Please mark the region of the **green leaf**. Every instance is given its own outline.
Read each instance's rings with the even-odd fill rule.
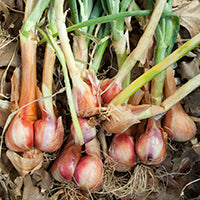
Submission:
[[[35,6],[33,10],[29,16],[24,23],[24,24],[21,31],[22,37],[23,42],[26,42],[27,37],[28,39],[29,32],[36,24],[39,20],[42,14],[49,4],[50,2],[50,0],[38,0],[36,5]]]

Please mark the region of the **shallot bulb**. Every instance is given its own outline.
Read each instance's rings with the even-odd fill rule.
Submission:
[[[116,96],[122,91],[122,83],[115,80],[115,78],[111,78],[113,79],[106,79],[102,81],[100,86],[102,91],[101,96],[103,103],[103,104],[107,104]]]
[[[74,175],[74,179],[77,185],[79,185],[81,189],[85,190],[96,191],[100,190],[103,182],[103,164],[100,157],[100,147],[98,142],[96,138],[93,139],[93,140],[85,144],[85,148],[87,155],[82,157],[79,162],[75,170]]]
[[[75,169],[80,159],[81,155],[81,147],[74,144],[70,145],[66,144],[66,146],[57,159],[53,164],[51,168],[51,173],[55,180],[56,180],[63,183],[67,182],[67,181],[72,179]]]
[[[52,98],[48,98],[44,100],[39,102],[38,101],[40,109],[42,113],[42,119],[36,121],[34,125],[34,144],[36,148],[42,150],[42,151],[51,152],[55,151],[59,149],[63,143],[64,135],[64,129],[61,116],[57,118],[54,110]],[[48,87],[44,84],[42,84],[42,93],[38,90],[37,89],[38,98],[44,96],[50,96],[51,92]]]
[[[165,131],[172,140],[179,142],[184,142],[190,140],[195,137],[196,131],[196,126],[194,122],[192,120],[185,112],[181,106],[180,103],[178,103],[175,105],[168,111],[167,112],[164,118],[163,125]]]
[[[129,136],[124,133],[117,133],[119,134],[115,134],[113,138],[110,146],[108,152],[109,156],[107,157],[107,161],[111,163],[114,167],[116,171],[123,172],[130,170],[131,166],[132,168],[136,162],[136,157],[134,149],[134,144],[133,137],[131,136]],[[110,155],[110,159],[109,157]]]
[[[25,106],[23,109],[19,111],[13,119],[6,132],[5,137],[5,141],[6,145],[9,149],[13,151],[20,152],[31,149],[34,145],[34,138],[33,125],[37,118],[37,110],[36,103],[33,103],[27,106],[26,105],[36,99],[36,42],[34,33],[31,30],[25,43],[22,39],[22,35],[20,33],[20,39],[21,51],[22,61],[21,84],[21,88],[20,94],[19,107]]]
[[[90,141],[95,138],[96,134],[96,128],[89,125],[88,123],[88,119],[80,118],[78,118],[78,119],[81,129],[84,141],[84,143],[86,143]],[[75,129],[73,124],[72,122],[70,129],[71,129],[71,133],[73,137],[76,137],[76,134]]]
[[[13,151],[20,152],[30,149],[33,147],[34,139],[33,124],[34,123],[29,120],[26,119],[23,114],[19,113],[14,117],[6,133],[5,137],[5,141],[6,145],[9,149]]]
[[[101,160],[99,156],[89,155],[85,155],[87,156],[82,157],[77,166],[74,173],[74,179],[77,184],[78,185],[84,190],[98,191],[101,187],[103,180],[103,165]]]
[[[34,124],[35,142],[35,146],[36,148],[46,152],[51,152],[55,151],[59,149],[63,143],[64,133],[64,129],[62,121],[62,118],[60,117],[57,119],[56,117],[47,115],[46,117],[42,117],[44,118],[39,120]]]
[[[143,163],[151,165],[154,165],[162,163],[165,159],[167,154],[166,149],[166,148],[163,136],[162,129],[157,127],[156,123],[153,123],[153,124],[150,129],[147,129],[146,132],[141,135],[136,143],[136,153],[137,155]]]
[[[172,140],[180,142],[184,142],[190,140],[195,137],[196,131],[196,126],[194,122],[192,120],[185,112],[182,107],[180,103],[176,103],[169,111],[168,110],[164,118],[163,125],[164,129]],[[173,72],[173,70],[170,66],[167,70],[165,81],[165,96],[168,97],[173,94],[176,90],[176,85]]]

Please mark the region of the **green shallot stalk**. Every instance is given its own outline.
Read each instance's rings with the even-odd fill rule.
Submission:
[[[110,104],[119,105],[117,104],[122,104],[127,101],[128,98],[139,89],[144,85],[150,81],[163,71],[166,69],[185,55],[193,49],[200,44],[200,34],[198,34],[195,36],[180,47],[177,49],[164,59],[149,70],[143,74],[135,80],[128,86],[118,95],[110,102]]]
[[[89,39],[87,38],[87,34],[92,34],[93,30],[94,30],[94,26],[91,26],[87,27],[83,27],[75,31],[75,35],[73,37],[73,51],[77,66],[80,69],[83,76],[85,75],[85,72],[83,72],[87,69],[88,57],[88,51]],[[91,19],[99,17],[102,11],[102,7],[101,6],[100,1],[88,1],[86,0],[82,1],[78,1],[78,6],[76,0],[69,0],[69,5],[72,17],[73,23],[75,24],[87,21]]]
[[[105,104],[107,104],[116,96],[122,91],[122,83],[125,78],[132,68],[135,66],[136,62],[140,60],[145,50],[149,43],[152,39],[153,35],[163,11],[166,1],[161,1],[163,0],[157,2],[154,9],[149,22],[145,30],[145,31],[139,41],[137,46],[132,53],[128,56],[119,70],[116,76],[112,79],[103,84],[101,88],[103,92],[102,93],[102,99]]]
[[[48,152],[52,152],[58,150],[61,146],[63,142],[64,136],[64,129],[61,116],[57,118],[55,110],[57,109],[53,106],[53,101],[52,97],[49,97],[45,99],[38,102],[42,115],[42,119],[39,120],[35,122],[34,127],[34,131],[35,147],[40,150]],[[42,91],[39,90],[39,87],[37,92],[38,98],[50,96],[52,95],[53,74],[56,56],[53,49],[50,44],[51,43],[47,42],[45,52],[42,81]],[[49,27],[53,35],[56,31],[55,16],[54,4],[53,6],[52,4],[48,14],[49,18],[49,23],[50,23]]]
[[[83,80],[81,72],[79,68],[76,64],[69,42],[69,40],[67,35],[62,6],[64,1],[58,0],[57,0],[55,5],[56,9],[56,22],[60,40],[61,42],[62,49],[64,53],[66,62],[68,67],[73,86],[72,90],[73,96],[73,101],[75,106],[76,112],[79,117],[84,117],[91,116],[91,113],[97,113],[99,112],[97,95],[98,97],[98,88],[99,82],[93,73],[89,73],[89,70],[88,73],[88,77],[87,81]],[[80,144],[83,144],[83,140],[82,140]]]
[[[18,112],[12,121],[6,133],[5,137],[5,141],[8,148],[13,151],[19,151],[17,152],[24,151],[30,149],[34,146],[34,134],[33,125],[37,118],[37,110],[36,103],[31,103],[30,105],[24,106],[27,104],[35,100],[36,98],[36,49],[37,45],[36,42],[35,25],[39,19],[42,14],[44,10],[49,4],[50,0],[46,1],[38,0],[40,1],[28,0],[26,6],[24,23],[20,33],[21,56],[22,62],[21,87],[19,104],[19,108],[25,106],[23,109]]]
[[[154,118],[149,118],[146,130],[140,137],[136,144],[136,150],[137,154],[141,161],[147,164],[159,164],[164,161],[167,154],[164,140],[165,136],[164,132],[161,126],[161,118],[158,119]],[[169,54],[173,46],[179,31],[179,25],[178,21],[172,19],[172,17],[162,17],[156,29],[156,43],[157,45],[155,61],[156,64],[165,58],[167,54]],[[151,82],[151,104],[156,105],[160,105],[162,101],[163,93],[163,89],[165,77],[165,71],[154,78]],[[172,1],[168,1],[165,6],[165,10],[171,11],[172,7]]]
[[[120,68],[127,57],[127,34],[124,33],[124,28],[125,30],[124,23],[124,18],[119,18],[121,19],[114,20],[110,22],[111,28],[111,35],[112,43],[116,53],[118,66]],[[101,2],[105,11],[107,15],[112,14],[116,14],[121,12],[125,12],[129,6],[131,4],[132,0],[121,1],[117,0],[113,1],[114,0],[108,0],[104,1],[102,0]],[[126,86],[129,84],[130,80],[130,72],[125,79],[124,82],[124,86]]]

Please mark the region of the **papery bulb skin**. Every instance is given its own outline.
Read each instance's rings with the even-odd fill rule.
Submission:
[[[163,138],[162,131],[161,129],[157,127],[155,123],[154,123],[152,127],[140,136],[137,142],[136,143],[136,153],[137,155],[144,164],[155,165],[162,163],[165,159],[167,154],[166,149],[165,143]]]
[[[117,82],[114,78],[110,79],[107,79],[103,80],[100,86],[101,90],[102,90],[102,94],[101,96],[103,104],[105,104],[105,105],[111,102],[112,99],[119,94],[122,90],[122,84]]]
[[[113,165],[116,171],[123,172],[129,171],[131,167],[133,167],[136,162],[136,157],[134,149],[134,144],[133,137],[131,136],[126,135],[125,133],[120,133],[122,134],[116,134],[113,138],[111,144],[109,148],[108,153],[111,158],[108,157],[108,161],[112,163],[113,161]]]
[[[92,112],[97,113],[98,109],[98,101],[97,97],[92,90],[92,88],[86,83],[81,79],[80,79],[78,80],[77,80],[76,84],[73,84],[72,92],[73,98],[74,103],[77,114],[80,117],[89,117],[94,113]]]
[[[74,144],[72,145],[66,147],[68,148],[65,148],[53,164],[51,168],[51,173],[55,180],[60,181],[58,182],[64,183],[72,179],[75,169],[80,159],[81,155],[81,147]]]
[[[34,144],[34,137],[33,126],[33,122],[28,120],[19,113],[13,118],[13,119],[6,132],[5,137],[5,142],[7,147],[11,150],[17,152],[22,152],[26,150],[28,150],[32,148]]]
[[[85,155],[87,156],[82,157],[77,166],[74,173],[74,179],[78,186],[80,186],[81,189],[88,191],[88,190],[93,191],[99,191],[101,188],[103,181],[103,165],[101,160],[99,156],[89,155]]]
[[[63,143],[64,135],[64,129],[62,121],[62,119],[60,116],[57,120],[56,117],[53,115],[47,115],[47,116],[35,122],[34,127],[34,143],[36,148],[46,152],[53,152],[59,149]]]
[[[163,125],[165,131],[172,140],[179,142],[183,142],[188,141],[195,137],[196,131],[196,126],[194,122],[192,120],[185,112],[181,106],[180,103],[178,103],[175,105],[168,111],[167,112],[164,118]]]
[[[91,140],[95,138],[96,134],[96,128],[91,126],[88,124],[88,120],[83,118],[78,118],[78,119],[81,129],[84,141],[84,143],[90,142]],[[75,130],[73,123],[72,122],[70,129],[71,129],[71,133],[74,138],[76,133]]]

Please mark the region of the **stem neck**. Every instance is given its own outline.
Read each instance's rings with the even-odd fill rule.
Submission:
[[[19,107],[21,107],[30,102],[36,99],[36,50],[36,45],[35,36],[31,30],[30,32],[26,42],[24,43],[21,39],[20,42],[21,46],[22,64],[21,84],[21,90],[20,94]],[[30,120],[36,120],[36,103],[33,103],[23,109],[23,112],[26,112],[25,116],[30,117]],[[20,35],[20,40],[21,38],[21,33]]]
[[[47,43],[45,51],[44,63],[43,67],[43,71],[42,84],[45,84],[47,86],[51,93],[52,93],[53,74],[54,67],[56,56],[53,50],[49,44]]]

